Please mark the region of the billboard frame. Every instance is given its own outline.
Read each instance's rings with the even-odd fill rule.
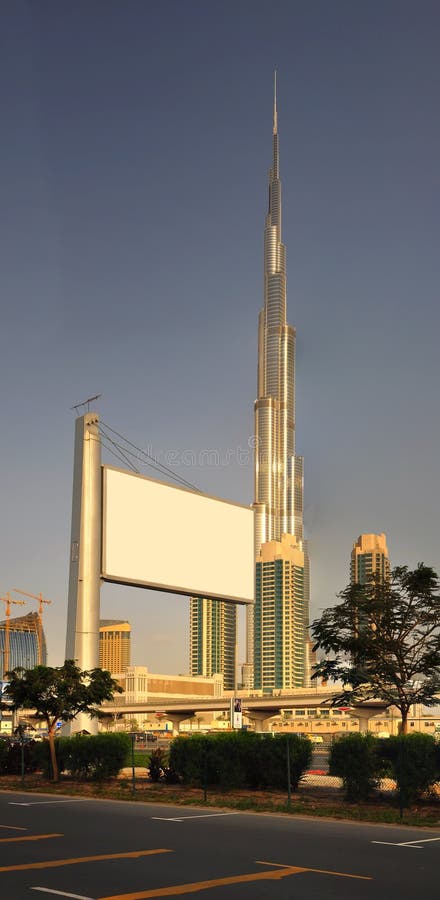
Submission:
[[[246,607],[253,606],[255,599],[255,579],[252,580],[253,588],[253,595],[249,600],[223,593],[215,594],[201,590],[196,587],[194,589],[182,586],[169,585],[162,583],[109,576],[106,572],[106,534],[107,512],[107,494],[105,488],[106,471],[113,471],[130,477],[185,493],[221,503],[243,510],[252,514],[253,510],[251,506],[223,499],[214,495],[173,484],[138,473],[133,472],[111,465],[103,464],[101,468],[102,472],[102,512],[101,533],[102,537],[101,544],[101,580],[107,583],[146,589],[190,597],[195,596],[220,601],[229,602]],[[252,559],[255,560],[255,530],[253,527],[252,538]]]

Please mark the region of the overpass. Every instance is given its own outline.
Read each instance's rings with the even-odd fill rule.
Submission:
[[[102,703],[101,712],[103,716],[130,715],[153,715],[160,713],[173,724],[174,733],[178,731],[181,722],[203,712],[229,712],[231,697],[222,697],[217,698],[156,699],[135,703],[126,702],[122,697]],[[259,732],[267,730],[267,721],[285,709],[330,707],[334,699],[340,694],[340,690],[318,687],[316,688],[299,688],[288,694],[269,696],[244,695],[239,691],[236,696],[241,698],[243,714],[255,725],[255,730]],[[353,712],[359,720],[361,730],[368,730],[368,719],[381,712],[389,705],[381,701],[373,700],[353,705]]]

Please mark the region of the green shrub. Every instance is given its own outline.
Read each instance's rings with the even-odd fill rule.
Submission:
[[[7,774],[8,768],[9,743],[6,739],[2,738],[0,741],[0,775]]]
[[[163,749],[159,747],[155,747],[151,754],[148,770],[148,774],[152,782],[156,783],[160,781],[164,774],[165,757],[165,753]]]
[[[311,743],[306,737],[281,735],[274,738],[270,735],[263,735],[241,731],[205,736],[194,735],[189,738],[180,737],[174,740],[171,744],[169,766],[184,783],[201,786],[208,785],[231,789],[243,787],[259,790],[271,787],[282,790],[287,787],[287,741],[289,741],[290,754],[291,786],[296,789],[300,779],[309,765],[312,751]]]
[[[72,777],[80,780],[91,779],[99,781],[104,780],[117,776],[119,772],[127,763],[128,754],[131,744],[129,735],[123,734],[102,734],[95,735],[75,735],[71,737],[61,737],[56,739],[55,746],[60,775],[64,772],[69,772]],[[49,744],[47,740],[36,745],[37,768],[41,769],[45,777],[50,777],[51,771]]]
[[[55,739],[55,748],[60,774],[67,771],[73,778],[82,780],[91,779],[98,781],[104,780],[117,776],[121,769],[131,763],[131,735],[116,733],[102,733],[97,735],[75,735],[71,737],[60,737]],[[51,765],[48,739],[41,742],[28,741],[25,745],[25,772],[41,771],[44,777],[51,778]],[[0,773],[19,774],[21,770],[21,755],[20,744],[0,740]]]
[[[131,743],[129,735],[120,733],[113,734],[102,733],[94,736],[74,736],[70,741],[67,751],[66,767],[74,774],[75,769],[79,771],[80,777],[91,778],[95,780],[104,780],[117,776],[126,763],[127,756]]]
[[[167,765],[163,767],[163,779],[167,785],[168,784],[174,785],[180,783],[180,779],[178,773],[170,766]]]
[[[388,772],[396,781],[400,799],[400,805],[406,808],[428,791],[440,777],[440,752],[432,735],[415,732],[410,734],[391,737],[380,743],[380,751]]]
[[[286,784],[287,758],[287,743],[289,746],[290,770],[291,789],[297,790],[300,780],[310,765],[312,754],[312,743],[308,738],[298,735],[278,735],[273,740],[275,754],[273,753],[277,761],[276,778],[276,783],[272,782],[273,786],[281,789]]]
[[[379,742],[370,734],[353,733],[341,737],[334,742],[331,748],[329,760],[329,775],[340,777],[343,781],[345,792],[345,799],[352,801],[367,800],[371,793],[378,785],[382,772],[382,762],[379,752]]]
[[[22,750],[20,741],[7,739],[0,739],[0,774],[10,774],[17,775],[21,774],[22,756]],[[38,768],[38,761],[37,752],[38,744],[32,740],[26,740],[23,746],[24,768],[25,773],[34,773]]]

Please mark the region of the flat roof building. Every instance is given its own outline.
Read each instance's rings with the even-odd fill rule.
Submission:
[[[383,580],[389,578],[390,572],[390,565],[386,537],[385,533],[376,534],[371,533],[367,534],[361,534],[353,546],[351,554],[350,575],[350,579],[351,583],[356,583],[365,584],[372,575],[377,575]]]
[[[206,678],[216,675],[221,675],[224,682],[225,689],[234,690],[236,683],[237,609],[235,604],[203,598],[192,597],[190,601],[190,672],[193,677],[202,676]]]
[[[101,620],[99,630],[99,667],[113,674],[124,672],[131,662],[131,627],[129,622],[125,620]]]
[[[254,617],[254,688],[267,692],[304,686],[306,659],[305,588],[305,555],[300,541],[292,534],[283,534],[280,541],[270,541],[262,544],[256,562],[256,597]]]

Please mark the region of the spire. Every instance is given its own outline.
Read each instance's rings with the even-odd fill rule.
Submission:
[[[277,106],[277,70],[274,70],[274,89],[273,112],[273,162],[271,172],[271,180],[279,179],[279,150],[278,129]]]
[[[274,135],[278,133],[277,112],[277,72],[275,68],[274,73],[274,97],[273,120],[273,133]]]

